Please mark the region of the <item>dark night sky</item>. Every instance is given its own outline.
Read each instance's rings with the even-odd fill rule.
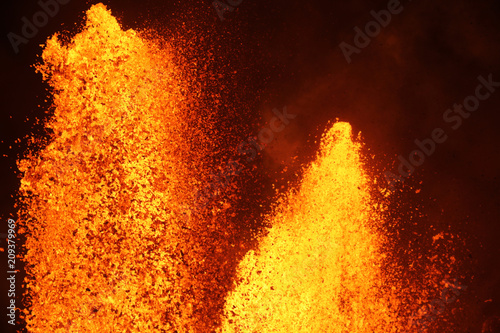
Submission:
[[[481,332],[482,322],[492,316],[500,316],[499,260],[500,208],[499,149],[500,89],[479,104],[479,108],[454,131],[443,119],[444,112],[474,93],[480,75],[500,82],[500,1],[442,1],[418,0],[401,2],[402,11],[392,16],[390,23],[347,63],[339,46],[342,41],[353,45],[355,26],[362,27],[372,19],[369,11],[386,9],[388,1],[263,1],[245,0],[232,12],[225,13],[225,21],[220,20],[210,1],[113,1],[104,2],[127,28],[159,28],[165,36],[194,34],[199,38],[200,48],[192,57],[202,57],[208,49],[216,55],[211,70],[223,73],[238,73],[210,83],[228,101],[226,107],[219,110],[221,125],[236,124],[228,132],[227,141],[236,144],[256,132],[275,107],[280,109],[284,106],[299,117],[259,157],[256,170],[248,179],[258,179],[259,186],[246,185],[248,194],[240,206],[255,210],[258,202],[271,203],[263,194],[270,193],[270,183],[293,177],[300,164],[313,158],[316,140],[329,122],[337,118],[350,122],[356,132],[361,131],[365,144],[375,156],[374,173],[381,178],[386,170],[396,173],[400,154],[407,158],[416,147],[414,141],[429,138],[434,128],[442,128],[448,136],[405,183],[421,190],[418,196],[406,185],[395,200],[407,200],[421,206],[425,216],[418,223],[422,233],[433,225],[438,230],[446,228],[465,237],[469,253],[464,260],[467,268],[469,313],[463,315],[467,318],[457,332]],[[41,9],[36,2],[23,3],[10,0],[3,3],[1,26],[2,107],[0,115],[0,172],[1,182],[0,233],[7,233],[7,218],[15,217],[14,198],[19,183],[16,173],[15,159],[25,150],[25,142],[14,142],[31,133],[42,133],[34,118],[42,116],[46,87],[30,65],[36,62],[42,44],[49,35],[65,29],[75,32],[85,10],[95,3],[73,0],[59,8],[59,12],[16,54],[6,36],[10,32],[20,33],[23,16],[30,17]],[[7,259],[5,253],[0,256],[0,306],[5,310],[7,295],[5,277]],[[6,326],[3,314],[0,327]],[[285,164],[288,170],[281,173]]]

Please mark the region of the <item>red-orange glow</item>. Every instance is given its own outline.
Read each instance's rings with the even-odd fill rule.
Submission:
[[[21,183],[22,209],[20,214],[26,236],[27,289],[29,304],[26,318],[30,332],[121,332],[190,331],[195,327],[211,325],[203,308],[210,308],[210,302],[201,301],[209,285],[214,286],[216,266],[207,270],[200,253],[220,244],[208,246],[199,242],[210,230],[191,215],[190,206],[199,180],[194,176],[199,159],[188,134],[187,106],[194,104],[183,83],[183,73],[168,49],[160,49],[132,30],[123,31],[115,19],[103,5],[95,5],[87,13],[87,26],[66,45],[55,36],[47,41],[38,70],[53,88],[54,115],[47,125],[53,132],[50,144],[38,153],[20,162],[19,169],[24,173]]]
[[[383,238],[376,230],[380,225],[380,213],[369,194],[369,183],[360,159],[360,144],[352,140],[350,124],[337,122],[324,137],[319,155],[306,171],[300,187],[296,193],[291,193],[278,205],[274,214],[268,218],[272,226],[267,235],[262,238],[258,250],[249,252],[239,266],[239,275],[235,288],[228,297],[225,309],[226,320],[223,327],[223,332],[395,332],[401,328],[397,317],[398,299],[392,296],[394,285],[387,285],[382,271],[385,255],[381,250]]]
[[[26,236],[24,260],[27,269],[25,318],[30,332],[350,332],[413,332],[408,326],[409,316],[433,295],[429,290],[438,288],[442,265],[428,266],[429,288],[410,281],[402,281],[388,250],[389,236],[383,233],[386,206],[372,196],[374,185],[363,162],[360,138],[354,139],[349,123],[338,122],[325,134],[316,160],[307,167],[298,189],[279,199],[267,220],[270,229],[260,237],[258,248],[247,253],[239,264],[235,280],[232,269],[240,247],[235,243],[237,228],[229,221],[235,215],[224,212],[232,205],[218,198],[201,208],[192,207],[198,190],[210,176],[205,157],[210,150],[210,139],[203,130],[193,125],[202,122],[192,109],[200,107],[202,97],[175,49],[158,45],[134,30],[124,31],[104,5],[98,4],[87,11],[87,22],[81,32],[65,43],[57,35],[47,40],[38,69],[53,90],[53,115],[45,126],[52,132],[48,145],[17,163],[22,174],[19,207],[20,232]],[[439,233],[431,241],[440,243],[449,236]],[[419,291],[421,299],[409,297]]]

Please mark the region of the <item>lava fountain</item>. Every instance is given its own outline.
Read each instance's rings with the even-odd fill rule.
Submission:
[[[29,332],[190,331],[212,325],[209,319],[215,315],[206,309],[216,300],[222,274],[204,253],[222,245],[217,243],[206,244],[203,240],[216,238],[217,231],[201,223],[189,206],[194,199],[194,188],[200,187],[200,166],[203,156],[200,152],[210,141],[193,134],[190,112],[196,105],[196,91],[189,87],[180,61],[168,47],[158,47],[132,30],[124,31],[104,5],[95,5],[87,13],[87,21],[83,31],[64,44],[57,35],[48,40],[42,55],[43,63],[36,68],[49,83],[53,91],[53,114],[46,125],[51,139],[18,163],[22,175],[19,207],[20,231],[26,235],[24,259],[28,276],[26,283],[27,297],[26,321]],[[210,289],[211,299],[205,297]]]
[[[353,141],[350,124],[338,121],[324,136],[317,160],[306,169],[299,189],[282,198],[269,218],[270,230],[262,237],[257,251],[249,251],[240,264],[234,290],[228,295],[225,310],[224,332],[397,332],[401,327],[397,316],[398,300],[394,295],[395,284],[388,284],[382,268],[385,266],[384,239],[380,233],[382,207],[370,198],[370,182],[364,171],[360,155],[361,143]]]

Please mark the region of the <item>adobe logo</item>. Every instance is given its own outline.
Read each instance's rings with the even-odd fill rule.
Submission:
[[[71,0],[39,0],[38,4],[42,10],[38,11],[33,15],[31,20],[24,16],[20,19],[23,23],[21,30],[21,34],[17,34],[13,32],[8,32],[7,37],[12,46],[15,53],[18,54],[20,45],[28,43],[30,39],[35,37],[38,33],[38,29],[46,26],[49,21],[49,17],[53,17],[57,15],[61,5],[67,4]]]

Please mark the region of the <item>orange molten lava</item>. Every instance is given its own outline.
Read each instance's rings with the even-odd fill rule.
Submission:
[[[27,269],[25,318],[30,332],[351,332],[400,332],[408,329],[408,299],[403,290],[417,290],[408,281],[403,288],[388,267],[392,265],[386,253],[387,239],[383,232],[384,206],[371,196],[373,185],[362,162],[360,141],[353,139],[350,124],[342,122],[335,123],[325,135],[317,158],[305,171],[299,188],[279,200],[267,221],[271,228],[260,239],[258,248],[247,253],[239,264],[236,280],[232,274],[239,249],[235,241],[237,229],[226,211],[231,204],[220,200],[204,207],[192,207],[197,191],[210,176],[206,155],[210,150],[210,138],[199,125],[201,121],[194,110],[201,107],[201,93],[189,78],[181,58],[169,45],[160,47],[134,30],[124,31],[103,4],[90,8],[84,29],[65,44],[57,35],[48,40],[42,55],[43,63],[36,67],[53,89],[53,115],[46,125],[51,132],[49,143],[19,162],[22,174],[19,207],[20,232],[26,235],[24,260]],[[417,310],[432,295],[422,290],[423,299],[409,307]]]
[[[87,13],[86,27],[66,45],[55,36],[48,40],[43,53],[43,64],[37,67],[53,88],[54,114],[47,126],[53,133],[49,144],[39,152],[20,162],[18,167],[23,173],[20,190],[22,198],[20,215],[27,238],[26,249],[28,309],[26,318],[30,332],[122,332],[189,331],[211,325],[208,308],[213,305],[203,299],[210,287],[215,298],[219,292],[213,288],[218,278],[218,266],[207,270],[201,253],[221,244],[208,245],[199,242],[214,230],[191,217],[189,204],[194,200],[194,188],[198,187],[197,164],[201,159],[193,145],[187,107],[196,104],[186,92],[182,70],[175,65],[177,60],[168,49],[157,47],[131,30],[123,31],[115,19],[103,5],[95,5]]]
[[[319,155],[306,171],[300,187],[296,193],[290,193],[277,207],[274,214],[268,218],[272,226],[267,235],[262,238],[258,250],[249,252],[239,266],[239,275],[235,288],[228,297],[225,309],[226,320],[223,326],[223,332],[396,332],[400,327],[396,317],[397,299],[388,296],[392,294],[390,286],[386,285],[382,268],[385,256],[381,250],[383,237],[377,232],[380,222],[380,212],[369,194],[369,182],[360,159],[360,144],[351,140],[351,126],[347,123],[336,123],[324,137]]]

